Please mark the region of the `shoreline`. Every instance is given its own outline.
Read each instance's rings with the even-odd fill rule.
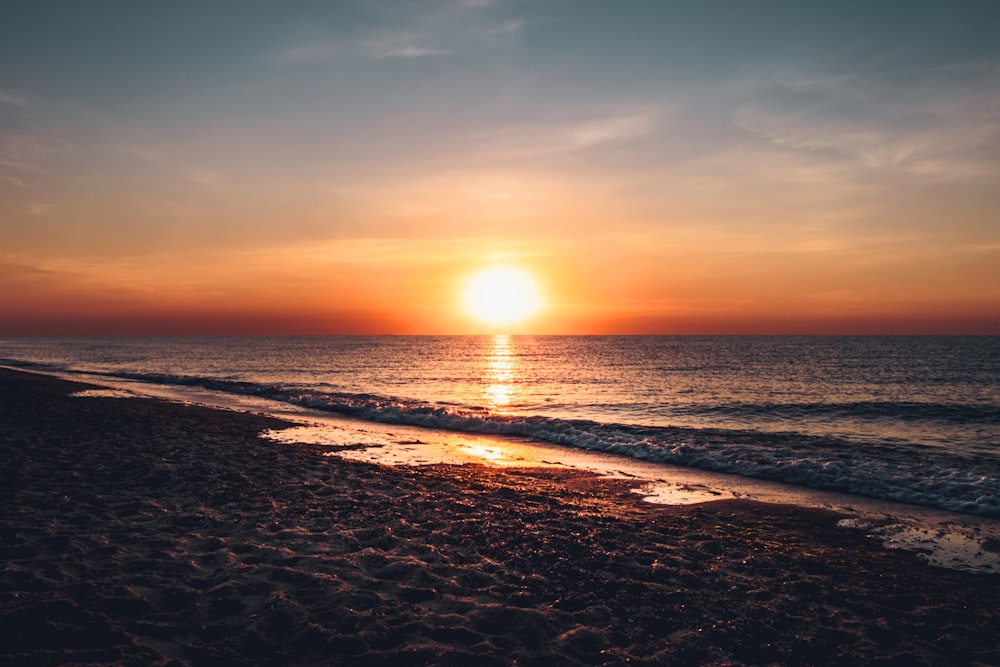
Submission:
[[[127,378],[34,371],[5,367],[9,370],[34,373],[103,387],[73,394],[124,398],[153,397],[176,403],[275,417],[295,424],[262,432],[264,437],[275,442],[313,445],[327,456],[383,465],[409,466],[481,464],[490,467],[564,469],[633,482],[632,491],[651,503],[671,505],[693,504],[724,499],[743,499],[832,510],[847,515],[843,524],[864,530],[890,548],[909,550],[936,566],[979,573],[1000,573],[1000,553],[983,546],[1000,542],[1000,519],[955,511],[706,470],[669,463],[650,462],[621,455],[542,442],[519,436],[442,430],[434,427],[368,421],[253,395],[235,394],[194,386],[157,384]]]
[[[827,510],[735,500],[676,506],[644,504],[630,483],[574,471],[466,466],[388,467],[325,456],[314,446],[264,441],[258,433],[290,424],[270,417],[141,399],[68,395],[94,386],[0,369],[0,443],[3,463],[2,575],[0,579],[0,663],[30,664],[134,662],[146,664],[566,664],[1000,664],[1000,575],[979,575],[934,568],[910,553],[884,549],[862,532],[833,527],[842,516]]]

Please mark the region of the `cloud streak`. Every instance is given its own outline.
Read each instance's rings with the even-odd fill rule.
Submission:
[[[569,131],[567,145],[574,148],[584,148],[612,142],[627,140],[650,133],[656,129],[658,113],[640,113],[606,117],[583,123]]]
[[[830,154],[858,162],[866,167],[940,176],[994,173],[1000,148],[1000,80],[994,68],[976,65],[914,72],[893,72],[871,75],[789,75],[785,73],[760,88],[752,100],[741,105],[731,116],[733,126],[787,150]]]
[[[555,159],[627,143],[640,138],[653,136],[660,130],[664,118],[668,113],[666,109],[649,107],[638,110],[613,110],[585,115],[577,111],[571,114],[578,118],[567,118],[565,111],[546,121],[536,120],[514,123],[480,133],[475,141],[478,153],[489,159],[511,162],[535,162]]]
[[[25,130],[0,133],[0,167],[5,167],[22,175],[3,174],[8,179],[23,184],[23,174],[42,174],[48,171],[47,163],[54,156],[67,151],[74,147],[74,142],[55,136],[46,130],[37,127]]]
[[[407,39],[398,39],[400,40],[376,41],[367,45],[367,51],[372,57],[380,59],[391,58],[413,59],[434,56],[445,56],[453,53],[451,48],[437,48],[430,46],[418,45]]]
[[[13,107],[24,108],[29,106],[28,98],[1,90],[0,90],[0,104],[4,104]]]
[[[458,2],[423,3],[410,5],[372,3],[368,7],[379,19],[357,25],[353,31],[311,38],[281,50],[277,55],[278,60],[306,62],[318,62],[365,57],[378,60],[389,59],[407,60],[448,56],[481,48],[499,46],[516,37],[524,27],[523,19],[493,16],[495,7],[493,2],[479,0],[467,0]]]

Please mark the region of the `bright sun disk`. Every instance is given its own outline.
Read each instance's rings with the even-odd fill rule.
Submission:
[[[526,273],[518,269],[506,267],[495,267],[475,273],[469,281],[466,292],[466,306],[469,312],[479,320],[495,326],[512,324],[533,314],[539,308],[539,297],[534,282]]]

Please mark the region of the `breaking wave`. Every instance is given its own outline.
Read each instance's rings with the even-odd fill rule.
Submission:
[[[329,392],[308,388],[180,375],[118,372],[106,375],[154,383],[198,387],[235,394],[256,396],[369,421],[484,434],[521,436],[554,444],[621,455],[646,461],[671,464],[968,513],[1000,518],[1000,460],[987,454],[962,453],[906,442],[895,444],[883,441],[859,442],[833,437],[784,432],[669,426],[649,426],[536,416],[497,415],[476,407],[435,404],[376,395]],[[828,410],[899,418],[936,413],[950,419],[996,424],[1000,418],[998,410],[990,406],[902,404],[892,403],[882,405],[868,402],[815,407]],[[814,410],[813,406],[763,406],[755,409]],[[746,410],[747,406],[717,406],[719,412]]]

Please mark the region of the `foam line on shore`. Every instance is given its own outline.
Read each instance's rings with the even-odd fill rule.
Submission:
[[[266,415],[295,422],[301,426],[270,431],[267,436],[279,441],[310,443],[327,448],[327,453],[349,460],[390,465],[478,464],[501,467],[558,468],[588,472],[606,478],[628,479],[635,483],[635,492],[651,503],[677,505],[731,498],[830,509],[859,517],[864,524],[879,527],[871,533],[889,547],[915,550],[930,562],[953,569],[980,572],[1000,572],[1000,554],[982,548],[982,543],[1000,539],[1000,521],[929,508],[789,485],[739,476],[635,459],[618,455],[569,448],[519,437],[466,433],[416,426],[388,424],[348,418],[263,397],[235,394],[193,386],[166,385],[98,376],[87,380],[129,395],[145,395],[183,403]]]
[[[726,429],[628,425],[535,416],[494,415],[484,411],[367,394],[347,394],[203,377],[152,373],[126,373],[119,375],[79,375],[92,381],[136,387],[146,384],[174,389],[158,390],[162,395],[205,396],[221,404],[243,409],[260,401],[272,401],[284,405],[284,412],[296,408],[360,419],[371,423],[422,427],[465,433],[523,437],[569,448],[614,454],[633,459],[769,481],[996,518],[1000,518],[1000,465],[995,456],[974,452],[958,453],[915,444],[870,443],[860,450],[858,444],[833,437],[820,437],[788,432],[778,433]]]

